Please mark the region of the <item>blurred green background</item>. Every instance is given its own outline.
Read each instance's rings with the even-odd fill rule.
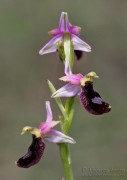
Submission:
[[[31,135],[19,136],[22,129],[25,125],[38,126],[41,121],[45,121],[45,101],[50,99],[54,116],[56,120],[59,111],[54,102],[50,97],[50,92],[48,88],[46,80],[50,79],[58,89],[63,84],[57,79],[63,75],[63,65],[59,60],[56,54],[50,54],[43,56],[39,56],[38,51],[50,38],[46,32],[58,26],[59,18],[62,11],[67,11],[69,15],[69,19],[71,23],[82,27],[81,38],[92,46],[92,53],[85,53],[83,58],[80,62],[75,61],[75,67],[74,72],[84,74],[94,70],[98,74],[100,78],[95,81],[94,86],[106,101],[112,104],[112,112],[101,116],[94,116],[87,113],[81,105],[77,97],[75,107],[75,114],[70,135],[78,142],[71,146],[74,175],[76,180],[92,179],[113,179],[117,180],[126,178],[125,176],[117,177],[87,177],[83,176],[83,168],[112,169],[127,169],[127,104],[126,106],[127,78],[127,0],[39,0],[35,1],[17,0],[0,0],[0,80],[0,180],[32,180],[36,179],[55,180],[60,180],[64,175],[63,168],[60,161],[58,147],[53,144],[46,144],[46,148],[41,162],[37,165],[28,169],[19,168],[13,163],[25,153],[31,141]]]

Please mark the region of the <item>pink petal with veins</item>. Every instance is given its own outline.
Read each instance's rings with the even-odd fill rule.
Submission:
[[[60,29],[59,28],[55,28],[57,29],[54,29],[48,32],[49,35],[51,35],[55,36],[61,33]]]
[[[50,142],[55,143],[69,143],[73,144],[76,143],[74,139],[64,134],[59,131],[55,130],[51,130],[44,138],[44,139],[47,143],[48,142],[52,143]]]
[[[79,35],[79,34],[81,30],[81,28],[77,26],[71,25],[70,26],[70,31],[72,34]]]
[[[47,115],[46,122],[51,122],[53,118],[52,113],[51,107],[50,106],[50,102],[48,101],[46,101],[46,111]]]
[[[53,121],[49,122],[42,122],[39,127],[39,129],[42,133],[44,135],[48,133],[53,127],[60,123],[60,121]]]
[[[59,23],[59,28],[61,32],[69,32],[69,25],[68,14],[66,12],[62,12],[61,15]]]
[[[72,41],[74,46],[74,50],[78,50],[87,52],[91,52],[91,48],[89,44],[88,44],[84,41],[82,40],[77,36],[73,34],[72,35]]]
[[[80,85],[80,82],[83,77],[83,75],[81,74],[71,74],[73,75],[64,76],[60,78],[59,79],[63,81],[68,82],[75,85]]]
[[[57,42],[61,40],[62,38],[62,36],[61,35],[57,35],[51,39],[39,52],[40,55],[43,55],[49,53],[55,52],[57,50],[56,46]]]
[[[78,95],[81,90],[81,88],[80,87],[73,84],[67,83],[69,84],[67,84],[59,89],[55,92],[52,94],[52,96],[53,98],[58,97],[72,97],[77,95],[77,93]]]

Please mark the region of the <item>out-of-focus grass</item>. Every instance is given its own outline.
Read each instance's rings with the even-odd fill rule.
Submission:
[[[82,176],[82,167],[106,169],[115,168],[126,169],[127,165],[127,135],[126,130],[127,124],[126,115],[127,117],[126,99],[127,85],[126,81],[127,73],[127,25],[126,21],[127,13],[127,1],[111,0],[113,1],[102,0],[86,1],[80,0],[76,1],[70,0],[61,1],[57,0],[37,1],[23,1],[5,0],[0,2],[0,20],[1,24],[0,31],[0,60],[1,64],[0,69],[0,136],[1,145],[0,148],[0,179],[4,180],[23,179],[33,180],[34,179],[50,179],[55,180],[60,179],[64,175],[58,152],[57,146],[50,144],[46,144],[45,152],[41,162],[36,166],[26,170],[18,168],[14,163],[26,150],[31,141],[31,137],[28,135],[20,136],[20,132],[23,126],[28,125],[37,126],[41,120],[45,121],[45,111],[44,100],[50,100],[53,107],[54,119],[60,113],[50,98],[50,93],[45,80],[50,79],[58,89],[62,84],[57,79],[63,75],[63,65],[58,59],[55,54],[40,57],[38,54],[39,49],[51,38],[47,36],[47,31],[57,26],[61,11],[67,11],[71,22],[82,27],[81,37],[93,47],[92,53],[85,53],[81,62],[75,62],[75,73],[87,73],[92,70],[96,71],[100,78],[94,82],[94,86],[100,93],[104,99],[111,103],[112,107],[112,111],[102,116],[93,116],[87,113],[80,104],[79,100],[76,99],[76,107],[74,120],[72,126],[71,135],[78,142],[71,146],[75,179],[82,180],[88,178]],[[125,177],[116,177],[117,180],[124,178]],[[88,177],[91,180],[96,178]]]

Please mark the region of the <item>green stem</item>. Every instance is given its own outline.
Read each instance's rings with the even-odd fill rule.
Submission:
[[[66,180],[73,180],[73,176],[71,164],[71,160],[70,149],[69,144],[65,143],[63,143],[59,145],[59,149],[61,158],[64,168]],[[62,128],[61,128],[63,132],[64,133],[68,135],[70,128],[73,117],[74,111],[73,104],[74,106],[74,99],[76,98],[72,97],[71,98],[67,98],[65,106],[65,110],[68,118],[66,120],[65,118],[63,122],[62,123]]]
[[[67,134],[68,134],[70,129],[73,117],[74,113],[74,103],[75,97],[69,97],[71,98],[67,98],[65,105],[65,109],[68,119],[65,119],[64,124],[65,122],[64,127],[64,133]]]
[[[59,149],[62,162],[64,167],[65,175],[65,179],[68,180],[73,180],[73,176],[71,164],[71,160],[70,151],[69,144],[65,143],[63,143],[59,145]]]
[[[65,60],[69,60],[70,65],[71,69],[73,69],[74,61],[74,49],[73,45],[71,41],[71,37],[69,33],[66,33],[64,36],[64,46]]]
[[[62,114],[62,116],[59,116],[59,120],[61,121],[61,131],[68,136],[71,125],[73,117],[74,111],[73,104],[74,106],[74,101],[75,97],[70,97],[72,98],[67,98],[65,105],[65,107],[64,107],[60,98],[55,98],[55,100]],[[73,180],[73,176],[71,164],[71,158],[69,144],[65,143],[61,143],[63,144],[59,144],[59,146],[60,156],[64,167],[65,175],[66,180]],[[69,60],[70,65],[71,69],[73,69],[74,59],[74,49],[71,41],[71,37],[69,33],[66,33],[64,36],[64,52],[65,57],[63,56],[61,56],[61,59],[65,58],[65,60]],[[49,81],[48,80],[48,84],[51,92],[54,93],[56,90],[52,83]],[[61,52],[62,52],[61,49],[58,50]],[[60,47],[59,45],[58,47]]]

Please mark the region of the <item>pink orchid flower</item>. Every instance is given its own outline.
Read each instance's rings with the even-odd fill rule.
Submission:
[[[71,40],[72,43],[75,51],[76,56],[79,60],[82,56],[82,51],[89,52],[91,52],[91,47],[85,41],[81,40],[78,36],[81,30],[81,28],[77,26],[71,25],[69,21],[68,16],[66,12],[62,12],[61,15],[59,23],[59,27],[50,31],[49,32],[50,35],[55,36],[39,51],[39,54],[42,55],[49,53],[56,52],[58,49],[58,44],[62,42],[63,42],[64,36],[66,34],[70,34]]]
[[[50,106],[50,102],[48,101],[46,101],[46,109],[47,115],[46,122],[42,122],[39,127],[39,128],[32,127],[28,126],[24,127],[21,134],[24,134],[25,132],[29,132],[32,134],[33,138],[33,139],[32,143],[28,149],[28,152],[15,163],[20,167],[27,168],[28,168],[38,163],[40,160],[43,154],[45,147],[45,143],[41,141],[43,140],[47,142],[54,143],[69,143],[74,144],[75,142],[76,141],[72,138],[68,136],[57,130],[55,130],[52,128],[61,122],[59,121],[55,121],[53,120],[52,111]]]
[[[103,100],[99,94],[93,89],[93,78],[98,78],[98,77],[95,72],[91,72],[87,74],[84,76],[81,74],[72,74],[68,60],[66,60],[65,63],[65,74],[66,76],[61,77],[60,80],[61,80],[68,83],[62,87],[52,94],[52,96],[53,98],[58,97],[68,97],[79,96],[81,102],[86,110],[90,113],[96,115],[98,115],[109,112],[111,110],[111,106]]]

